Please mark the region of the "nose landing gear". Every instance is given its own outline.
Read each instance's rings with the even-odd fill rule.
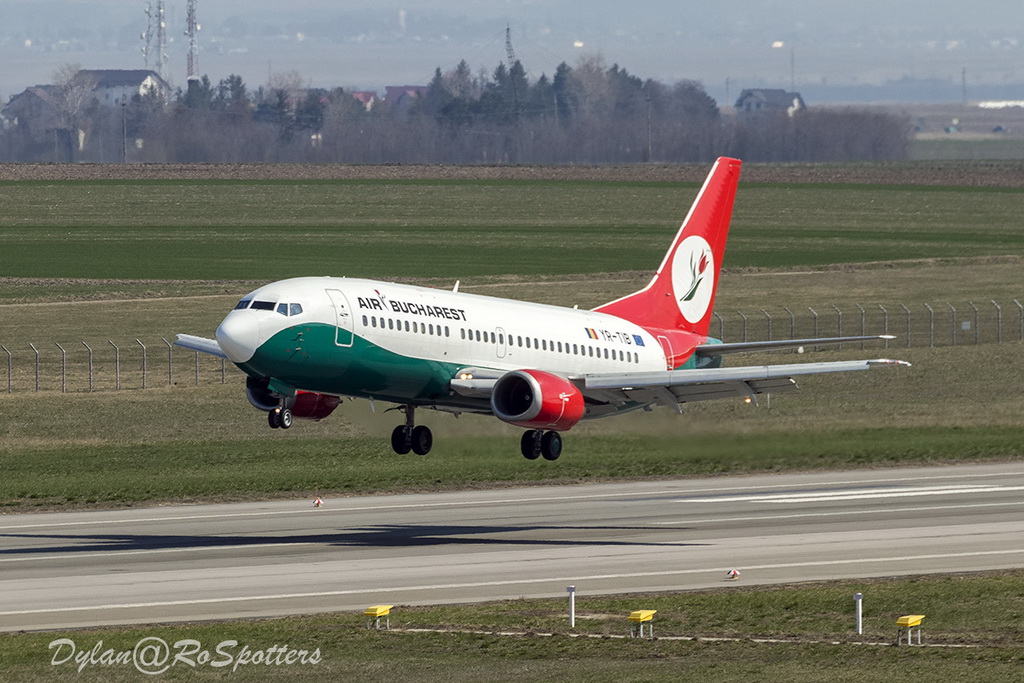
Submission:
[[[432,448],[432,433],[430,429],[423,425],[416,426],[414,422],[414,414],[415,406],[407,405],[397,408],[406,415],[406,424],[397,426],[393,431],[391,437],[391,444],[394,451],[398,454],[407,454],[411,451],[419,455],[426,455]]]
[[[287,429],[291,427],[293,423],[293,415],[290,409],[284,406],[280,406],[268,412],[268,422],[270,427],[274,429],[280,428]]]

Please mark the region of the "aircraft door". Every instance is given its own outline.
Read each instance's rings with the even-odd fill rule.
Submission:
[[[353,343],[353,319],[347,299],[342,290],[332,289],[325,290],[331,299],[336,316],[336,345],[344,347],[351,347]]]
[[[499,327],[495,329],[496,339],[496,354],[498,358],[504,358],[506,354],[507,344],[507,337],[503,328]]]

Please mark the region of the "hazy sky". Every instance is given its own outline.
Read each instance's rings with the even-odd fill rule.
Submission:
[[[199,67],[215,82],[235,72],[253,87],[266,83],[270,73],[299,72],[310,86],[340,86],[380,90],[386,84],[426,84],[436,66],[448,70],[464,57],[475,70],[492,68],[505,59],[505,27],[511,27],[514,50],[532,77],[552,73],[561,60],[573,64],[582,56],[600,54],[608,65],[618,63],[635,75],[670,82],[682,79],[702,80],[714,96],[723,97],[727,78],[734,96],[741,87],[863,84],[910,78],[938,78],[959,84],[964,68],[971,83],[1024,83],[1024,1],[990,0],[982,4],[941,0],[722,0],[716,3],[677,0],[417,0],[198,0],[200,35]],[[145,68],[140,35],[146,28],[146,0],[0,0],[0,96],[3,100],[30,85],[48,82],[59,66],[76,62],[87,68]],[[176,86],[185,84],[185,0],[167,0],[168,77]]]

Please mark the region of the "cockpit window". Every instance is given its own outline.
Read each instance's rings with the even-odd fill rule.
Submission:
[[[234,310],[239,310],[248,308],[252,300],[248,298],[244,298],[239,301]]]
[[[275,308],[275,303],[266,301],[254,301],[251,306],[252,309],[257,310],[266,310],[273,311]]]
[[[278,303],[276,308],[276,312],[285,316],[295,316],[301,314],[303,310],[301,304]]]

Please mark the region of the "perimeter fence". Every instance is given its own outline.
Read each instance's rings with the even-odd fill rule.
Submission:
[[[727,342],[737,342],[878,334],[892,334],[896,339],[865,342],[855,342],[804,349],[808,351],[827,348],[910,348],[1013,343],[1024,342],[1024,304],[1015,299],[1012,303],[984,302],[921,304],[828,306],[715,312],[710,333]],[[175,346],[165,338],[154,340],[0,343],[0,393],[54,391],[65,393],[146,389],[175,386],[193,386],[228,382],[231,377],[241,381],[242,375],[228,369],[226,360]],[[796,353],[792,350],[773,353]]]

